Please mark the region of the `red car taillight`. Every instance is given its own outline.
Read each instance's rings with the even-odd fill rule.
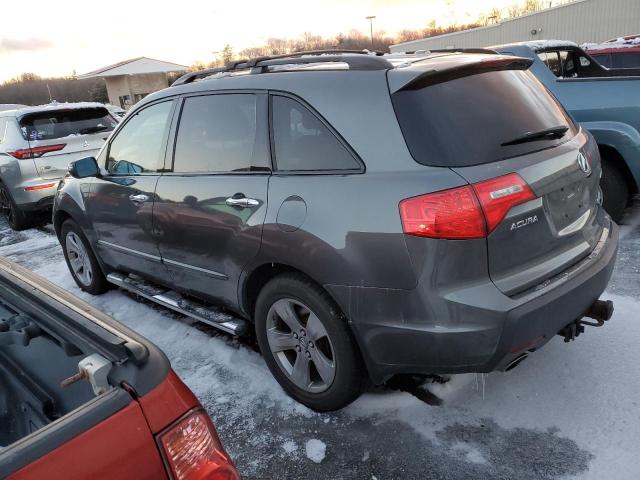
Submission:
[[[67,144],[54,144],[56,145],[39,146],[31,148],[23,149],[19,149],[8,153],[17,159],[21,160],[41,157],[43,154],[56,151],[62,150]]]
[[[159,436],[159,442],[161,446],[173,479],[178,480],[239,480],[240,478],[232,462],[222,447],[214,427],[207,414],[201,410],[195,410],[180,420]]]
[[[536,198],[532,190],[518,174],[513,173],[507,175],[465,186],[406,199],[400,202],[400,212],[404,233],[417,236],[446,239],[462,239],[483,238],[493,231],[512,207]]]
[[[535,195],[527,183],[517,173],[512,173],[500,177],[473,184],[474,189],[482,206],[487,225],[488,233],[492,232],[504,218],[510,209],[515,206],[529,201],[535,199]]]

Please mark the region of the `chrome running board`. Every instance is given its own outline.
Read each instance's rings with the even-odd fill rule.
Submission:
[[[248,331],[248,322],[221,311],[217,307],[206,304],[194,299],[187,299],[178,292],[155,285],[136,276],[131,276],[115,272],[107,275],[107,280],[114,285],[189,317],[235,335],[242,335]]]

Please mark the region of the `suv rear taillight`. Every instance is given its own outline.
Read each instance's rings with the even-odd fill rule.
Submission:
[[[482,238],[491,233],[504,218],[511,208],[536,198],[528,184],[515,172],[503,176],[465,186],[414,197],[401,201],[399,206],[404,233],[417,236],[446,239],[463,239]]]
[[[36,158],[40,157],[46,153],[62,150],[67,144],[56,144],[54,145],[39,146],[25,149],[20,149],[13,151],[7,152],[11,155],[19,160]]]
[[[239,480],[240,477],[229,457],[223,449],[211,420],[205,412],[199,409],[191,412],[159,435],[158,440],[172,478],[176,480]]]

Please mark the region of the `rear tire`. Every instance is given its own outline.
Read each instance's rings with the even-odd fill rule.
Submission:
[[[110,285],[103,273],[101,268],[86,238],[77,223],[68,218],[63,224],[61,230],[61,242],[66,262],[72,276],[78,287],[85,291],[94,295],[99,295],[104,293],[109,290]]]
[[[260,292],[256,303],[255,320],[256,335],[260,349],[270,371],[287,394],[299,402],[316,411],[330,411],[339,409],[349,404],[360,395],[367,379],[366,371],[350,330],[337,305],[320,287],[302,275],[294,274],[284,274],[269,281]]]
[[[613,164],[611,160],[603,159],[602,164],[602,176],[600,183],[603,195],[603,206],[614,221],[619,222],[628,203],[630,198],[628,184],[622,172]]]
[[[9,190],[4,183],[0,182],[0,209],[7,220],[7,222],[12,229],[18,231],[23,230],[31,226],[31,224],[25,212],[17,206]]]

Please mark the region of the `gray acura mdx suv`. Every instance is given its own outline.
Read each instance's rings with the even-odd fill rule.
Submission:
[[[54,203],[54,224],[72,274],[81,289],[97,295],[114,285],[237,335],[253,330],[271,372],[288,394],[317,411],[340,408],[357,397],[368,379],[378,385],[399,374],[437,374],[510,369],[560,332],[568,341],[581,333],[587,315],[601,324],[611,316],[612,303],[598,300],[613,271],[619,230],[601,207],[598,182],[601,170],[597,147],[590,134],[580,128],[528,70],[531,60],[485,53],[433,53],[421,56],[386,57],[367,54],[318,52],[237,62],[220,69],[187,74],[169,88],[146,97],[125,118],[96,157],[75,162],[59,188]]]

